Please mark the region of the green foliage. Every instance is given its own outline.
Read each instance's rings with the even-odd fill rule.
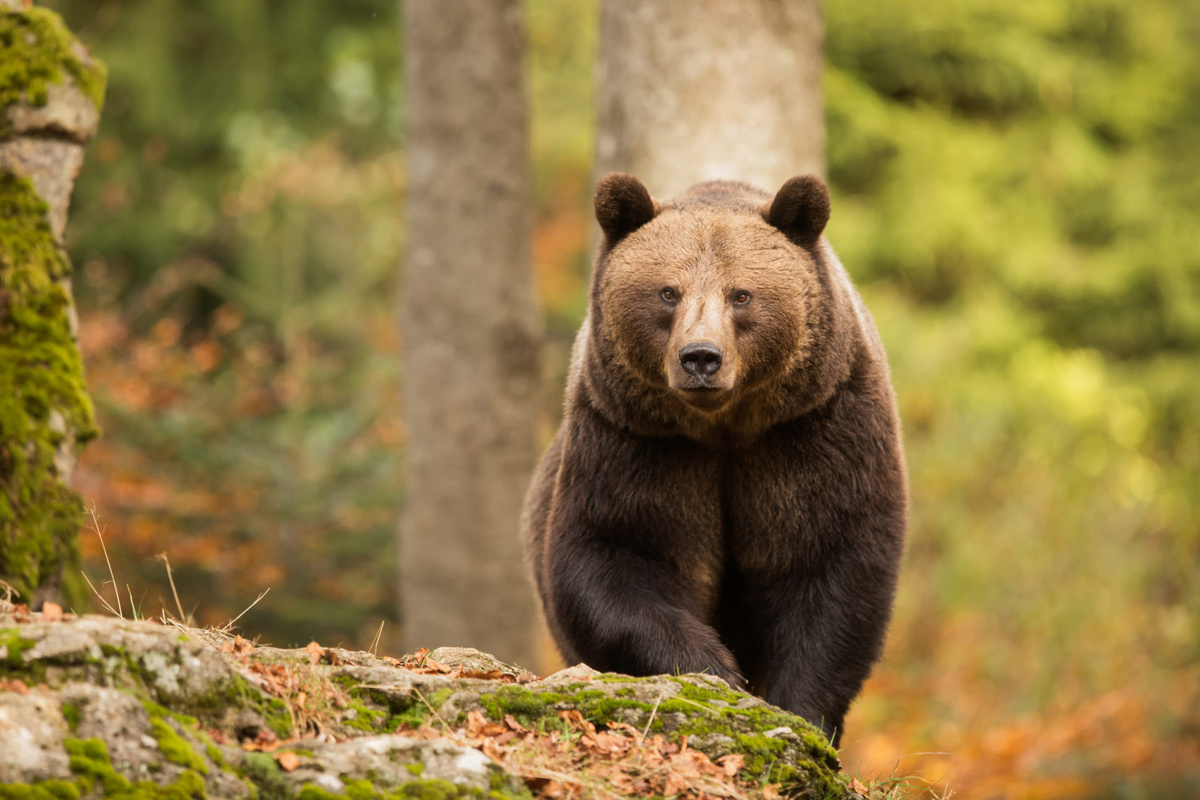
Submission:
[[[1168,669],[1200,659],[1200,595],[1193,577],[1200,540],[1200,261],[1200,105],[1196,2],[966,2],[827,3],[829,170],[835,197],[830,237],[861,286],[888,345],[904,421],[913,498],[909,558],[892,645],[899,659],[944,675],[975,663],[1000,696],[1028,711],[1134,681],[1148,694]],[[988,629],[982,640],[949,634],[962,621]]]
[[[72,299],[62,279],[69,274],[69,263],[56,244],[46,217],[47,208],[27,179],[0,170],[0,386],[15,388],[0,394],[0,574],[28,600],[39,586],[62,578],[67,602],[82,605],[83,595],[78,591],[79,557],[76,535],[82,519],[82,501],[58,476],[54,459],[65,437],[75,436],[66,446],[87,441],[97,433],[92,405],[84,386],[81,362],[71,329]]]
[[[271,600],[250,612],[242,622],[276,642],[349,641],[394,613],[392,538],[399,491],[398,345],[393,310],[402,188],[396,4],[379,0],[163,3],[146,0],[51,0],[80,38],[110,64],[110,91],[102,125],[76,189],[70,231],[83,278],[75,285],[84,311],[117,308],[138,335],[166,317],[182,332],[163,347],[185,361],[196,344],[234,355],[182,380],[152,367],[131,382],[171,381],[172,407],[148,410],[101,390],[96,399],[112,435],[103,481],[136,469],[206,499],[167,516],[160,506],[127,510],[100,503],[102,514],[135,522],[145,533],[143,549],[129,551],[114,532],[114,554],[132,560],[120,579],[138,588],[164,582],[162,568],[147,559],[169,538],[187,540],[222,559],[169,551],[180,592],[202,623],[222,624],[244,609],[263,588],[272,588]],[[118,382],[101,360],[92,362],[108,387]],[[389,444],[381,446],[375,429],[383,426]],[[113,352],[113,362],[128,363],[127,352]]]

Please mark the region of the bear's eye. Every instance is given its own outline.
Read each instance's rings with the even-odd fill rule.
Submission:
[[[677,302],[678,298],[677,292],[672,287],[666,287],[660,290],[660,296],[663,301],[670,304]]]
[[[745,305],[750,301],[751,297],[750,293],[743,290],[739,290],[734,293],[733,298],[733,303],[740,306]]]

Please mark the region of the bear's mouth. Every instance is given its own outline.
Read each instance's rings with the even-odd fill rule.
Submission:
[[[696,384],[685,386],[677,387],[676,391],[686,404],[705,410],[714,410],[724,405],[731,394],[727,388],[708,384]]]

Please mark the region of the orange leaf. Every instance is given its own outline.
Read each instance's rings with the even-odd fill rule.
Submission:
[[[674,772],[671,772],[668,777],[663,790],[664,796],[670,796],[679,794],[683,792],[688,788],[687,781],[682,777]]]
[[[276,753],[274,757],[282,769],[288,772],[293,771],[300,766],[300,759],[298,755],[291,751],[282,751]]]
[[[63,610],[61,606],[53,602],[48,601],[43,604],[42,611],[42,615],[46,621],[51,622],[61,620],[63,616]]]
[[[304,649],[307,655],[310,665],[316,665],[320,661],[324,651],[322,647],[315,641],[311,641]]]
[[[734,777],[740,769],[744,768],[745,762],[745,756],[742,754],[729,754],[718,758],[717,763],[721,765],[727,777]]]

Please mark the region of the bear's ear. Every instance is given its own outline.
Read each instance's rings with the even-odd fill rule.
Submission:
[[[830,217],[830,197],[825,183],[816,175],[805,175],[791,178],[783,185],[769,204],[763,207],[762,213],[767,222],[781,231],[793,242],[806,248],[815,244],[821,235]]]
[[[644,185],[634,176],[623,173],[610,173],[600,180],[596,189],[594,200],[596,218],[610,247],[654,218],[656,211],[655,205]]]

